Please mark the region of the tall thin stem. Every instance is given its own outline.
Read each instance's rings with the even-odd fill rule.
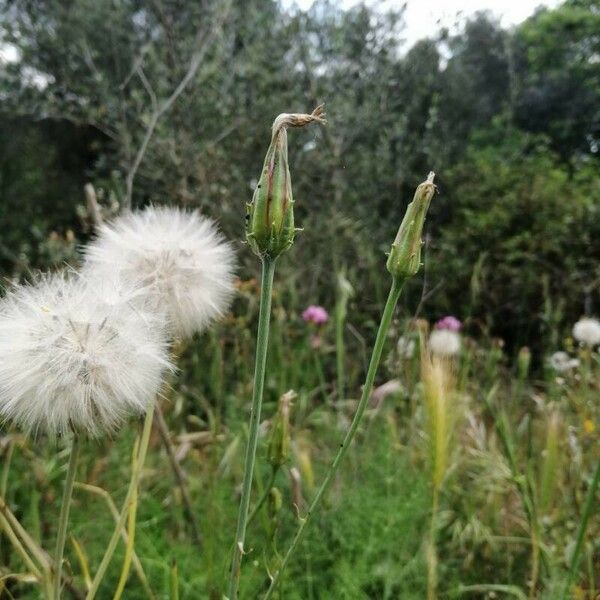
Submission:
[[[437,516],[439,505],[439,489],[438,485],[434,483],[432,495],[432,506],[429,536],[429,546],[427,550],[427,600],[435,600],[437,596],[437,559],[436,538]]]
[[[404,281],[394,277],[382,316],[361,397],[355,415],[348,431],[325,477],[310,506],[306,515],[302,520],[297,532],[279,568],[274,575],[264,600],[271,598],[279,582],[281,575],[302,538],[303,534],[322,498],[332,482],[341,462],[345,455],[358,429],[372,392],[375,376],[378,368],[388,331]]]
[[[266,364],[270,319],[272,290],[275,265],[275,260],[264,258],[262,265],[262,275],[259,317],[256,352],[253,396],[251,410],[249,436],[245,459],[244,475],[235,542],[233,553],[228,596],[229,600],[236,600],[238,592],[248,514],[259,428]]]
[[[127,518],[129,514],[131,505],[135,499],[148,447],[153,420],[154,410],[154,405],[152,405],[146,414],[135,469],[132,474],[128,490],[119,518],[100,565],[92,583],[92,585],[87,594],[86,600],[92,600],[95,596],[113,556]]]
[[[180,490],[185,515],[188,521],[194,541],[200,550],[202,550],[203,541],[202,536],[196,515],[194,511],[187,484],[185,474],[177,458],[174,446],[171,440],[168,426],[164,418],[160,405],[156,404],[154,419],[166,450],[168,458],[176,480]]]
[[[259,512],[262,507],[269,496],[277,475],[279,468],[278,466],[273,466],[270,477],[268,482],[260,498],[254,507],[247,520],[247,526],[251,523]]]
[[[128,516],[128,523],[126,547],[124,559],[120,577],[112,600],[120,600],[126,585],[129,575],[135,544],[136,521],[138,501],[138,491],[136,487],[129,509]],[[137,468],[138,451],[139,451],[137,439],[132,454],[132,471],[135,472]]]
[[[598,460],[594,474],[586,499],[577,535],[575,547],[570,561],[569,570],[564,586],[561,598],[564,600],[568,597],[569,591],[579,565],[584,538],[587,527],[588,521],[594,507],[596,492],[600,479],[600,462]]]
[[[80,448],[80,437],[76,432],[73,436],[69,461],[62,501],[58,525],[57,537],[55,551],[55,565],[54,596],[55,600],[60,599],[61,587],[62,566],[70,508],[79,452]]]

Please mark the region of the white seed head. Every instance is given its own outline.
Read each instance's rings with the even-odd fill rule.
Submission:
[[[600,344],[600,321],[594,318],[586,317],[582,317],[577,321],[573,327],[573,336],[580,344],[591,347],[596,346]]]
[[[109,289],[109,285],[92,284],[74,276],[54,275],[42,279],[34,285],[24,285],[13,288],[0,303],[0,416],[15,423],[30,433],[44,431],[52,435],[61,435],[73,431],[96,436],[116,430],[129,416],[143,414],[150,407],[161,387],[165,371],[171,368],[168,358],[168,348],[161,322],[133,307],[132,296]]]
[[[561,351],[554,352],[549,358],[548,362],[551,368],[555,371],[561,373],[567,372],[579,366],[579,360],[575,358],[571,358],[567,352]]]
[[[406,336],[402,336],[398,339],[397,346],[397,352],[400,359],[408,360],[414,357],[416,348],[416,343],[414,339]]]
[[[429,339],[429,347],[432,353],[440,356],[444,356],[448,357],[456,355],[460,352],[461,344],[460,336],[457,332],[446,329],[434,329],[431,333]]]
[[[171,335],[184,338],[204,329],[212,320],[222,315],[227,309],[233,296],[233,276],[235,257],[232,246],[225,241],[212,220],[202,216],[198,212],[166,207],[150,207],[141,211],[126,214],[99,228],[98,237],[85,248],[84,274],[91,279],[105,279],[115,276],[120,283],[128,288],[141,288],[143,303],[146,309],[164,314]]]

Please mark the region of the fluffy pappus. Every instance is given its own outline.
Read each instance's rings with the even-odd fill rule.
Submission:
[[[600,321],[591,317],[582,317],[573,325],[573,337],[581,344],[585,346],[593,347],[600,344]]]
[[[135,308],[135,294],[126,294],[121,287],[117,292],[108,282],[99,286],[76,276],[52,275],[39,280],[35,285],[19,285],[10,290],[0,304],[0,415],[31,433],[44,431],[53,436],[75,431],[96,437],[115,430],[130,416],[144,414],[154,401],[162,385],[164,373],[172,368],[168,356],[168,346],[161,321]]]
[[[100,227],[96,238],[84,249],[85,261],[83,273],[90,278],[103,279],[115,274],[124,286],[142,288],[146,308],[164,314],[172,337],[186,338],[207,327],[212,320],[220,316],[228,309],[234,293],[233,276],[235,257],[232,245],[224,240],[215,223],[197,212],[167,207],[149,207],[141,211],[126,214]]]
[[[439,356],[449,357],[457,355],[460,351],[461,345],[460,335],[456,332],[449,329],[434,329],[431,333],[429,339],[429,347],[431,352]]]

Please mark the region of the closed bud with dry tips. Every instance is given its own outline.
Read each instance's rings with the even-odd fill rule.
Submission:
[[[325,124],[324,105],[318,105],[311,114],[280,114],[275,120],[272,127],[272,139],[266,155],[261,175],[255,190],[253,198],[248,207],[246,233],[247,239],[254,252],[259,256],[274,259],[291,246],[295,235],[292,188],[288,162],[287,127],[302,127],[314,122]]]
[[[431,200],[436,190],[433,180],[435,174],[431,171],[426,180],[417,187],[413,200],[408,207],[393,244],[387,262],[387,268],[394,278],[404,279],[414,276],[420,268],[421,258],[422,233],[425,219]]]

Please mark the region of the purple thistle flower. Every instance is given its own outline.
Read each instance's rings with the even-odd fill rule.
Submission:
[[[303,320],[308,323],[313,323],[319,325],[326,323],[329,319],[329,315],[325,308],[315,305],[310,305],[303,311],[302,316]]]
[[[462,327],[462,322],[453,316],[446,316],[441,319],[437,321],[435,325],[435,329],[443,329],[455,332],[459,332]]]

